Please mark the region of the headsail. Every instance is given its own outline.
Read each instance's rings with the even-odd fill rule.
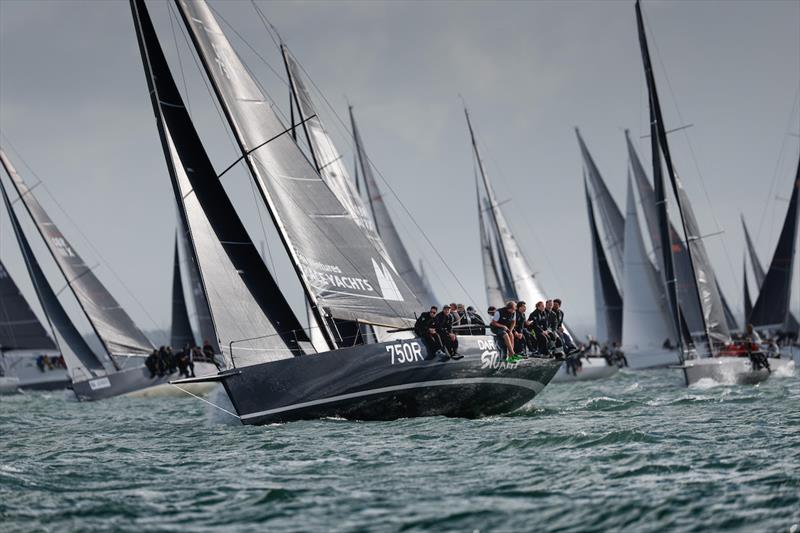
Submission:
[[[78,331],[61,305],[55,293],[51,287],[29,245],[6,191],[5,186],[0,179],[0,188],[11,222],[16,237],[39,300],[56,335],[56,343],[67,364],[71,378],[76,381],[88,379],[105,370],[103,363],[94,353]],[[0,150],[5,165],[10,164]],[[14,167],[6,166],[6,171],[12,172]]]
[[[0,152],[0,158],[10,177],[12,182],[64,277],[108,353],[113,354],[144,354],[152,350],[152,345],[126,312],[109,292],[66,239],[39,203],[32,191],[17,173],[4,153]]]
[[[800,161],[799,161],[792,192],[786,216],[773,257],[753,308],[749,321],[756,327],[786,330],[790,328],[790,311],[791,289],[798,228],[798,195],[800,195]]]
[[[291,357],[303,351],[299,343],[307,342],[308,338],[268,270],[235,211],[203,147],[168,67],[143,0],[133,0],[131,5],[148,85],[169,172],[180,213],[189,229],[194,260],[198,266],[220,345],[229,363],[241,366]]]
[[[478,190],[476,190],[476,196],[478,200],[478,211],[481,252],[486,289],[488,305],[501,306],[509,297],[507,295],[509,291],[501,280],[501,276],[496,263],[492,243],[496,241],[489,233],[485,223],[485,210],[481,205],[481,198]]]
[[[0,350],[4,351],[18,349],[49,350],[55,350],[56,346],[37,317],[14,281],[2,263],[0,261]]]
[[[623,283],[625,294],[622,316],[622,345],[625,350],[661,348],[664,339],[671,339],[675,344],[675,331],[671,322],[661,280],[647,255],[637,213],[635,195],[632,180],[629,173],[627,184]]]
[[[759,259],[753,242],[747,227],[744,217],[741,215],[741,220],[745,238],[745,241],[753,272],[756,283],[756,287],[761,287],[766,276],[766,273]]]
[[[376,227],[379,235],[385,245],[398,273],[404,280],[420,302],[423,307],[439,303],[434,294],[430,291],[428,283],[416,269],[390,215],[374,174],[369,159],[366,154],[363,142],[354,117],[352,105],[349,110],[356,152],[362,177],[365,187],[365,191]]]
[[[172,291],[172,318],[171,325],[170,346],[177,348],[182,348],[186,345],[195,346],[196,344],[192,330],[184,294],[180,265],[180,261],[178,247],[178,239],[176,234],[174,250],[173,284]]]
[[[176,0],[184,22],[242,152],[245,161],[266,204],[309,299],[320,309],[335,318],[391,326],[411,325],[417,299],[402,279],[395,273],[308,160],[273,111],[268,101],[239,58],[205,2],[199,1]]]
[[[752,312],[752,302],[749,288],[747,278],[747,262],[746,257],[743,262],[743,289],[744,311],[744,323],[747,324],[750,316]]]
[[[624,252],[624,219],[620,209],[610,192],[577,127],[574,129],[576,134],[591,188],[594,193],[592,199],[601,217],[606,238],[606,248],[618,287],[622,285],[623,260]],[[618,291],[624,295],[623,290]]]

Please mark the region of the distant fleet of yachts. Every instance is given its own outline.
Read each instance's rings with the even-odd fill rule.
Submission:
[[[201,394],[221,384],[242,423],[253,424],[332,416],[365,420],[437,415],[474,417],[510,412],[532,400],[550,382],[606,378],[618,370],[602,357],[583,357],[581,372],[568,376],[559,357],[532,357],[512,362],[492,336],[463,336],[459,347],[463,359],[444,361],[430,357],[411,331],[415,314],[436,302],[430,283],[411,258],[390,215],[350,108],[356,175],[353,180],[320,117],[305,72],[283,42],[280,46],[290,91],[290,119],[287,125],[239,57],[206,0],[176,0],[170,7],[179,18],[241,155],[219,173],[207,154],[170,69],[144,0],[129,0],[149,95],[179,216],[174,254],[171,344],[178,347],[208,340],[216,360],[196,362],[194,378],[152,375],[144,361],[155,347],[93,272],[48,215],[4,151],[0,158],[9,180],[0,180],[5,207],[45,320],[40,321],[5,268],[0,263],[0,391],[71,388],[79,400],[98,400],[124,395]],[[597,339],[623,348],[631,370],[673,366],[683,371],[687,385],[705,379],[733,383],[756,383],[775,373],[791,374],[799,324],[790,311],[792,276],[797,239],[800,162],[779,240],[768,269],[763,270],[747,233],[748,250],[759,292],[752,305],[745,275],[745,317],[738,323],[717,282],[690,199],[679,178],[667,139],[639,1],[635,13],[649,100],[652,183],[626,131],[629,165],[625,215],[611,194],[579,131],[575,130],[584,163],[584,179],[592,245]],[[480,246],[488,302],[526,300],[530,305],[547,298],[496,197],[467,112],[466,116],[476,167]],[[246,169],[275,227],[304,292],[307,316],[300,320],[256,248],[219,178],[238,163]],[[15,206],[24,208],[92,329],[90,342],[77,329],[31,247]],[[12,200],[5,182],[9,181],[16,195]]]

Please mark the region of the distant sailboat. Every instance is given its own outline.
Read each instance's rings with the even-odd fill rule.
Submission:
[[[92,327],[104,350],[103,355],[97,355],[87,344],[61,305],[32,251],[1,180],[0,187],[17,239],[41,304],[53,326],[59,348],[65,359],[75,394],[80,400],[97,400],[125,394],[148,394],[160,392],[178,392],[166,383],[170,376],[152,377],[144,365],[143,356],[153,350],[150,342],[86,264],[45,212],[32,191],[18,174],[5,154],[0,150],[0,160],[59,269]]]
[[[730,337],[723,304],[712,268],[687,194],[683,188],[673,165],[650,57],[641,9],[640,0],[637,0],[635,7],[639,40],[649,98],[650,137],[653,167],[655,204],[658,214],[660,253],[662,257],[662,272],[669,300],[674,329],[683,349],[684,361],[682,366],[687,384],[692,384],[704,378],[710,378],[719,381],[758,382],[768,377],[768,370],[755,368],[748,358],[718,357],[721,347],[730,342]],[[677,288],[673,254],[675,250],[671,235],[662,163],[662,157],[673,192],[687,242],[688,261],[692,271],[691,281],[702,312],[703,333],[698,340],[706,345],[697,347],[697,358],[689,356],[695,352],[689,349],[696,335],[693,331],[691,339],[687,337]]]
[[[49,390],[66,388],[69,382],[67,371],[58,364],[60,354],[54,342],[31,308],[4,265],[0,262],[0,377],[4,378],[9,393],[18,390]],[[44,356],[48,357],[48,364],[44,363]]]
[[[187,224],[221,349],[230,369],[208,378],[179,380],[180,384],[221,381],[242,423],[251,424],[335,416],[359,419],[384,419],[436,415],[474,417],[511,411],[530,401],[556,373],[560,362],[546,359],[509,364],[499,362],[492,338],[484,336],[461,337],[460,361],[428,360],[419,339],[360,345],[317,353],[246,233],[198,137],[160,47],[144,1],[130,1],[151,100],[178,207]],[[401,329],[410,325],[418,300],[386,260],[373,239],[346,208],[290,134],[296,127],[282,124],[231,45],[206,2],[176,0],[179,13],[241,151],[241,155],[282,240],[312,310],[331,348],[338,343],[332,319]]]
[[[483,162],[468,112],[465,108],[465,115],[470,135],[471,143],[482,187],[476,183],[478,198],[482,258],[485,271],[484,275],[487,281],[487,296],[490,305],[502,306],[506,300],[525,301],[531,311],[537,302],[547,300],[546,294],[537,281],[535,273],[516,240],[495,196],[493,188]],[[601,379],[615,374],[618,370],[617,365],[610,365],[602,358],[586,358],[579,374],[569,374],[563,366],[553,379],[554,383],[583,380]],[[565,323],[566,334],[572,335]],[[499,296],[503,297],[499,300],[491,300]]]

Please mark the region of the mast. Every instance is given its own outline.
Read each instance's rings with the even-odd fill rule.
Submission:
[[[659,239],[661,244],[663,275],[675,329],[675,337],[679,342],[681,357],[684,350],[681,323],[681,317],[678,304],[677,288],[671,249],[671,242],[669,228],[669,219],[662,170],[659,137],[661,128],[658,127],[659,118],[657,112],[658,104],[653,75],[640,7],[639,0],[635,4],[640,47],[648,87],[649,99],[650,133],[654,186],[654,193],[659,225]]]

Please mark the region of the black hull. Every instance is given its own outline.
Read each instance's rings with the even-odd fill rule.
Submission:
[[[306,356],[240,368],[224,373],[223,384],[243,424],[259,424],[331,417],[362,420],[382,420],[426,416],[444,416],[473,418],[507,413],[517,409],[534,398],[554,376],[562,362],[554,359],[532,358],[509,364],[502,362],[492,338],[483,336],[458,338],[463,359],[443,362],[429,359],[421,342],[417,339],[353,347],[318,355]]]

